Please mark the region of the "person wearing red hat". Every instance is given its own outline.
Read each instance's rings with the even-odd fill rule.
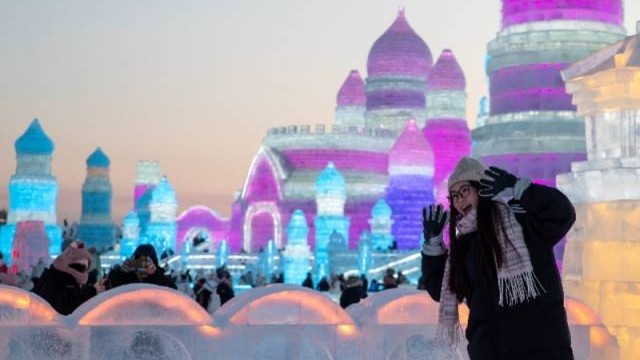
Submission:
[[[56,311],[63,315],[67,315],[71,313],[79,306],[86,301],[104,290],[104,285],[102,281],[92,286],[87,285],[88,278],[92,263],[92,256],[84,247],[83,242],[73,242],[57,257],[49,268],[45,269],[33,292],[45,299]]]

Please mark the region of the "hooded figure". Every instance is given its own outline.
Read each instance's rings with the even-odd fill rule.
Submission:
[[[363,284],[360,277],[356,275],[352,275],[347,278],[344,289],[342,292],[340,299],[340,304],[342,308],[347,308],[349,305],[360,302],[363,297]]]
[[[573,360],[573,355],[561,281],[553,253],[553,246],[564,237],[575,221],[575,211],[567,197],[556,189],[537,184],[495,167],[487,168],[474,158],[462,158],[448,181],[449,214],[441,204],[423,209],[424,241],[422,249],[422,273],[424,286],[434,300],[440,302],[437,333],[437,338],[453,345],[457,344],[461,329],[457,305],[464,300],[469,309],[469,318],[465,333],[468,343],[467,349],[471,360],[548,360]],[[444,246],[443,234],[447,220],[450,243],[448,248]]]
[[[87,286],[88,274],[92,264],[92,256],[84,247],[83,242],[72,242],[64,251],[62,254],[57,257],[49,268],[44,270],[33,292],[45,299],[57,311],[63,315],[67,315],[73,312],[78,306],[98,293],[101,288],[94,286]]]
[[[152,244],[142,244],[136,248],[131,258],[124,261],[121,266],[117,266],[110,272],[107,282],[107,288],[113,288],[122,285],[134,283],[144,283],[153,284],[161,286],[166,286],[177,290],[177,287],[172,279],[166,275],[164,269],[160,268],[156,251]]]

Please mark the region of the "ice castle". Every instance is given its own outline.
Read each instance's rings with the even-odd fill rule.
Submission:
[[[44,228],[49,240],[49,255],[54,256],[60,253],[62,242],[62,231],[56,223],[56,203],[58,188],[57,180],[53,175],[51,169],[51,162],[54,149],[54,144],[44,131],[38,119],[34,119],[23,135],[16,140],[15,145],[17,164],[15,173],[9,181],[9,206],[7,222],[5,226],[0,227],[0,252],[6,255],[10,255],[13,250],[14,235],[20,222],[37,221],[44,223]],[[4,256],[9,264],[11,260],[11,256]]]

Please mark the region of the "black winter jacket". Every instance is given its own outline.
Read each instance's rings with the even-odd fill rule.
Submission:
[[[53,266],[44,270],[33,292],[45,299],[57,312],[63,315],[68,315],[74,311],[80,305],[97,294],[96,289],[92,286],[79,286],[73,276],[65,272],[57,270]]]
[[[107,288],[109,289],[117,287],[117,286],[135,283],[145,283],[169,287],[173,289],[177,289],[177,287],[172,279],[164,274],[164,270],[161,268],[157,268],[157,271],[153,274],[146,277],[141,280],[137,277],[134,271],[128,272],[124,271],[120,266],[116,266],[109,274],[107,282]]]
[[[569,331],[564,304],[564,295],[559,272],[557,268],[552,247],[563,238],[575,221],[575,210],[564,194],[553,188],[532,184],[523,193],[519,201],[511,200],[510,206],[520,205],[526,212],[515,212],[516,218],[522,227],[524,237],[535,273],[546,292],[534,300],[512,307],[498,307],[498,287],[495,281],[488,284],[482,280],[476,270],[479,247],[477,231],[457,237],[466,255],[466,267],[471,289],[469,294],[465,294],[464,299],[470,311],[468,323],[465,335],[469,343],[468,350],[471,360],[548,360],[552,359],[567,360],[573,359]],[[439,301],[447,254],[440,256],[429,256],[422,254],[422,270],[426,289],[434,300]]]

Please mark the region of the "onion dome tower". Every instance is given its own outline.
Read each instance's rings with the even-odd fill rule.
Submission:
[[[328,251],[331,235],[335,232],[345,240],[344,245],[344,250],[348,250],[349,227],[350,223],[348,218],[344,216],[344,207],[346,199],[346,183],[344,177],[336,168],[332,162],[329,162],[325,169],[319,174],[316,180],[316,216],[314,220],[316,235],[315,239],[316,269],[318,279],[329,274],[329,257]]]
[[[433,153],[431,148],[418,128],[414,119],[408,121],[404,130],[394,144],[389,154],[389,183],[386,194],[386,200],[392,211],[392,233],[398,249],[406,250],[418,248],[422,231],[422,207],[434,202],[432,181],[434,173],[434,162]]]
[[[585,160],[585,131],[583,119],[577,115],[559,72],[568,65],[620,40],[626,34],[622,25],[623,13],[621,0],[551,0],[547,1],[525,0],[502,0],[502,28],[495,39],[488,44],[488,60],[486,64],[486,71],[490,79],[490,115],[484,124],[473,131],[473,155],[488,164],[498,166],[539,183],[554,186],[556,174],[570,171],[571,162]]]
[[[13,246],[13,240],[17,223],[24,221],[43,221],[46,234],[50,238],[49,248],[49,255],[57,255],[61,252],[62,238],[62,231],[56,224],[56,204],[58,188],[57,180],[53,175],[51,169],[52,154],[54,150],[54,144],[44,131],[38,119],[34,119],[23,135],[16,140],[15,145],[17,164],[15,173],[11,178],[9,184],[9,208],[7,222],[0,230],[0,249],[9,264],[11,260],[9,255]]]
[[[465,91],[466,83],[464,74],[451,50],[445,49],[437,60],[430,73],[427,83],[428,90],[427,95],[427,118],[423,132],[425,138],[433,150],[435,170],[433,184],[438,202],[445,203],[447,194],[446,185],[442,186],[453,171],[457,163],[461,158],[469,155],[471,151],[471,135],[466,120],[466,95]]]
[[[287,228],[287,235],[288,241],[285,249],[282,255],[284,258],[284,266],[285,282],[291,284],[299,285],[303,283],[307,273],[310,269],[310,264],[311,252],[308,243],[308,239],[309,229],[307,224],[305,215],[300,209],[296,209],[292,215]]]
[[[175,252],[175,248],[177,232],[176,216],[177,208],[177,203],[175,191],[165,176],[162,179],[152,191],[151,196],[151,200],[149,204],[150,218],[147,230],[143,234],[144,241],[154,245],[159,255],[166,252]]]
[[[393,221],[391,219],[392,213],[391,209],[384,199],[380,199],[373,207],[371,213],[371,218],[369,222],[371,229],[371,244],[373,249],[380,251],[388,250],[393,244],[393,238],[391,231]]]
[[[80,223],[77,229],[77,237],[85,242],[88,247],[94,247],[99,251],[103,251],[113,246],[115,239],[115,228],[111,216],[112,194],[112,188],[109,177],[109,172],[110,160],[102,150],[98,147],[87,159],[87,176],[83,185],[82,192],[82,213]]]
[[[376,128],[383,127],[397,132],[401,132],[407,120],[411,118],[423,120],[426,116],[425,94],[426,88],[426,81],[433,62],[431,53],[427,45],[414,31],[406,20],[404,9],[400,9],[395,20],[388,30],[376,40],[369,53],[367,67],[368,75],[365,88],[366,98],[366,119],[368,127]]]
[[[352,70],[345,80],[338,93],[337,98],[337,105],[335,111],[335,125],[342,127],[359,127],[361,128],[365,126],[365,118],[364,118],[366,99],[364,89],[365,85],[362,78],[357,70]]]

